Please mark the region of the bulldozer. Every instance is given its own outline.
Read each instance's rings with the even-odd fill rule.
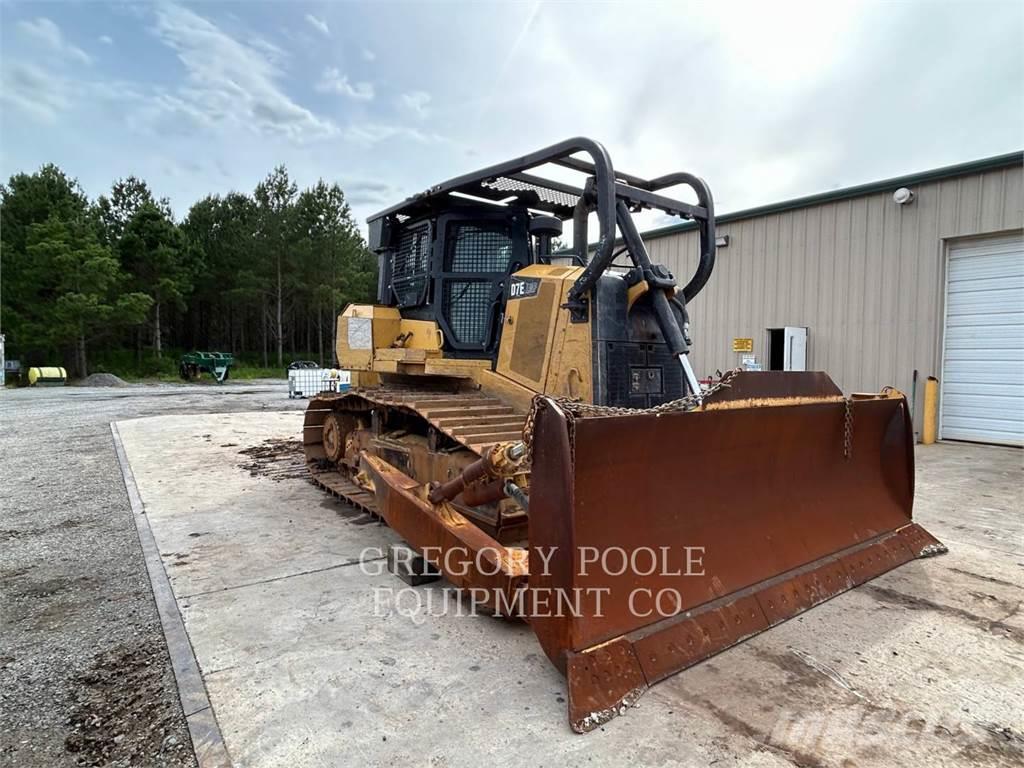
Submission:
[[[524,156],[442,182],[369,218],[369,246],[380,259],[376,304],[349,304],[337,319],[337,360],[352,376],[352,390],[315,396],[304,415],[303,444],[313,482],[389,524],[431,566],[490,612],[527,621],[549,659],[566,676],[569,722],[574,732],[588,732],[631,707],[651,685],[902,564],[946,549],[912,519],[914,484],[913,440],[907,399],[895,389],[847,395],[823,372],[730,371],[702,386],[692,368],[689,308],[712,275],[717,255],[712,193],[703,179],[683,171],[648,179],[616,170],[602,144],[576,137]],[[700,255],[685,283],[650,258],[633,216],[648,209],[696,223]],[[565,222],[572,222],[572,247],[556,249]],[[690,203],[664,193],[681,187]]]

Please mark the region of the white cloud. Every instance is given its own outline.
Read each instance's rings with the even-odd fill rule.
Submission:
[[[399,101],[400,106],[407,110],[419,119],[424,119],[428,116],[430,111],[428,106],[431,100],[430,94],[424,91],[417,90],[401,94]]]
[[[14,61],[0,66],[0,101],[15,107],[41,123],[65,126],[75,119],[66,117],[61,113],[72,113],[81,108],[97,108],[101,111],[109,110],[121,120],[132,121],[132,116],[138,109],[153,108],[156,101],[152,92],[135,82],[113,78],[100,79],[92,75],[91,70],[78,77],[71,73],[56,72],[28,62]]]
[[[330,30],[326,22],[311,14],[306,14],[305,19],[306,21],[324,35],[330,37]]]
[[[186,71],[185,85],[162,97],[165,107],[208,124],[229,121],[270,134],[284,135],[298,142],[333,135],[338,129],[330,122],[295,102],[278,83],[283,74],[265,53],[230,36],[208,20],[185,8],[169,4],[157,10],[157,33],[163,42],[176,52]]]
[[[248,44],[252,47],[260,50],[272,63],[277,64],[284,61],[288,56],[287,52],[280,47],[262,37],[257,36],[249,40]]]
[[[87,65],[92,63],[92,58],[80,48],[66,41],[58,25],[48,18],[44,17],[39,17],[33,20],[22,20],[18,22],[17,27],[24,35],[66,58]]]
[[[428,134],[411,127],[394,124],[371,122],[362,122],[349,124],[342,132],[342,136],[347,140],[363,146],[370,146],[397,137],[423,144],[443,142],[443,138],[435,134]]]
[[[101,35],[98,39],[102,44],[109,45],[113,45],[113,38],[108,35]]]
[[[370,62],[375,61],[377,57],[375,53],[371,50],[367,48],[363,48],[361,52],[362,57],[365,61]]]
[[[401,196],[399,190],[388,183],[373,179],[353,178],[344,178],[340,181],[348,204],[356,206],[365,206],[369,205],[382,206],[398,201]]]
[[[68,85],[64,79],[31,65],[23,63],[16,63],[2,68],[2,81],[0,81],[0,100],[19,108],[30,115],[45,122],[55,122],[59,113],[71,106],[71,96]]]
[[[322,74],[320,80],[314,88],[318,91],[324,93],[334,93],[348,97],[358,101],[369,101],[373,99],[375,94],[372,83],[366,82],[350,83],[348,77],[341,74],[338,68],[328,67]]]

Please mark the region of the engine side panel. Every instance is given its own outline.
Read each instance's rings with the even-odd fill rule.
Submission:
[[[569,289],[582,270],[577,267],[535,264],[512,274],[509,282],[496,373],[534,392],[589,399],[591,391],[590,328],[588,323],[572,324],[569,320],[569,313],[562,307]]]

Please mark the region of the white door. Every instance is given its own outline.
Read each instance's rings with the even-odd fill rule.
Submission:
[[[940,438],[1024,446],[1024,238],[1019,235],[971,241],[950,247],[947,267],[946,310],[942,375],[940,381]]]
[[[785,342],[784,351],[784,371],[806,371],[806,365],[807,327],[784,327]]]

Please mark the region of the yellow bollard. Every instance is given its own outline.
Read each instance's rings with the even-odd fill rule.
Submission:
[[[935,443],[937,436],[938,410],[938,379],[931,375],[925,383],[922,437],[922,443],[928,445]]]

